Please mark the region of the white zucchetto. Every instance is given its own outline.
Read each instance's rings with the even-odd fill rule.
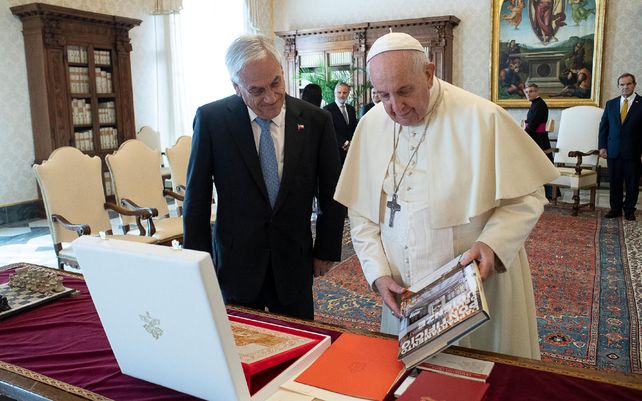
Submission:
[[[375,41],[368,52],[366,62],[368,62],[377,55],[388,51],[409,50],[424,52],[424,48],[417,39],[405,33],[399,32],[391,32],[382,36]]]

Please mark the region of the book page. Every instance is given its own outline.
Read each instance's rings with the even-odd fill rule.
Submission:
[[[238,322],[234,321],[230,321],[235,343],[242,363],[250,364],[255,362],[281,353],[286,351],[315,341],[314,339],[307,338],[287,333]]]
[[[400,323],[399,340],[399,358],[404,358],[408,355],[422,348],[435,339],[482,310],[482,305],[477,266],[473,263],[463,267],[458,264],[457,258],[438,270],[441,275],[432,277],[433,281],[415,293],[410,291],[403,295],[401,303],[401,310],[402,318]],[[448,337],[444,341],[449,341]]]
[[[480,381],[486,381],[494,366],[494,362],[470,358],[451,354],[447,354],[442,352],[435,355],[416,366],[420,369],[435,371],[439,373],[448,374]]]

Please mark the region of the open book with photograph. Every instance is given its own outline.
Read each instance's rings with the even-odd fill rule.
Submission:
[[[399,335],[399,350],[398,357],[408,369],[414,367],[422,361],[447,347],[477,328],[490,318],[477,263],[474,261],[465,266],[459,265],[460,255],[412,286],[402,295],[401,306],[401,321]]]

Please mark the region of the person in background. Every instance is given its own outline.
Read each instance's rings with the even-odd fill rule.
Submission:
[[[335,87],[334,92],[336,100],[323,108],[331,113],[337,140],[342,165],[343,164],[352,138],[357,125],[356,113],[354,107],[346,103],[350,93],[350,87],[347,83],[340,82]]]
[[[553,154],[546,126],[548,119],[548,107],[546,103],[539,94],[539,88],[537,84],[533,83],[529,83],[524,90],[525,95],[531,103],[525,122],[524,129],[527,133],[547,156],[553,164]],[[552,187],[549,185],[545,185],[545,194],[548,200],[552,198]]]
[[[560,175],[535,143],[526,136],[510,114],[496,104],[435,78],[435,65],[429,62],[419,41],[407,34],[394,32],[376,39],[367,55],[367,73],[382,99],[383,107],[374,107],[358,126],[335,193],[335,199],[348,207],[353,244],[368,282],[383,300],[381,328],[385,333],[399,334],[399,297],[412,285],[461,253],[463,265],[478,260],[490,311],[490,321],[459,341],[462,346],[532,358],[540,357],[533,289],[524,243],[547,203],[541,187]]]
[[[322,100],[322,89],[318,84],[310,83],[304,87],[302,92],[301,99],[315,105],[320,108]]]
[[[378,93],[374,87],[372,88],[371,89],[371,102],[367,104],[362,106],[360,112],[360,116],[361,118],[373,107],[378,103],[381,101],[381,100]]]
[[[620,217],[624,209],[625,220],[636,221],[635,213],[638,197],[641,168],[642,146],[642,97],[635,93],[636,82],[635,76],[629,73],[623,73],[617,81],[621,95],[608,101],[605,106],[599,129],[599,156],[607,160],[609,183],[609,193],[610,211],[605,214],[606,219]],[[623,193],[626,187],[626,195],[623,202]]]
[[[261,35],[245,35],[236,39],[227,50],[226,63],[236,94],[200,107],[195,115],[192,149],[188,166],[187,185],[183,215],[185,248],[206,251],[212,254],[220,287],[225,302],[306,319],[313,319],[312,277],[324,275],[340,257],[345,208],[331,199],[341,168],[331,119],[327,112],[304,101],[286,95],[284,77],[279,54],[270,40]],[[314,190],[318,182],[320,213],[316,221],[316,235],[313,241],[310,220]],[[216,220],[213,231],[210,225],[212,180],[216,187],[218,196]]]

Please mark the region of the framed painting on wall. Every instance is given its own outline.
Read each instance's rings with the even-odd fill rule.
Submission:
[[[599,105],[603,37],[606,0],[492,0],[491,93],[491,100],[503,107],[529,107],[530,103],[525,96],[523,90],[530,82],[538,85],[540,94],[546,101],[549,107],[568,107],[578,105]]]

